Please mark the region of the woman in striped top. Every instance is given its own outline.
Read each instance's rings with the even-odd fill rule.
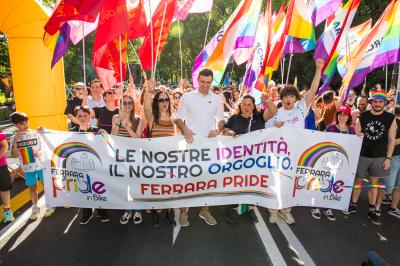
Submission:
[[[165,91],[160,91],[155,94],[153,98],[150,89],[154,89],[155,85],[154,81],[149,81],[145,82],[144,87],[144,110],[146,118],[150,126],[150,137],[161,137],[174,136],[176,133],[176,128],[174,120],[171,113],[171,105],[169,96]],[[166,218],[168,222],[171,226],[177,226],[174,218],[174,210],[172,209],[167,210]],[[151,210],[152,217],[152,221],[155,227],[159,227],[158,213],[161,211]]]
[[[134,101],[132,97],[126,94],[120,101],[120,108],[119,114],[115,115],[112,120],[112,129],[111,133],[114,135],[125,137],[140,138],[142,133],[144,124],[141,118],[135,114],[135,110]],[[120,224],[127,224],[132,217],[132,210],[125,210],[120,220]],[[134,223],[137,224],[141,223],[142,219],[140,210],[134,210],[133,219]]]

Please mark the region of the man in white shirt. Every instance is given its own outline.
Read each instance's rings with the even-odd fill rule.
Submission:
[[[210,138],[215,137],[219,135],[224,126],[224,118],[223,107],[219,96],[215,94],[211,91],[211,85],[213,78],[213,72],[208,69],[204,69],[199,73],[198,80],[199,85],[198,89],[187,93],[183,94],[176,117],[176,124],[181,130],[185,138],[188,143],[193,143],[194,139],[194,135],[206,136]],[[211,214],[208,207],[202,207],[199,217],[205,220],[208,225],[216,225],[217,223],[215,219]],[[187,217],[187,208],[181,209],[180,218],[181,226],[185,227],[189,225]]]
[[[300,101],[300,96],[297,88],[293,86],[287,85],[280,90],[280,98],[283,105],[277,112],[273,118],[266,123],[266,128],[274,127],[288,127],[305,128],[305,119],[308,113],[310,106],[314,104],[315,95],[318,89],[321,77],[321,71],[325,62],[319,58],[316,62],[316,71],[310,88],[303,99]],[[291,224],[295,222],[291,212],[291,208],[286,208],[279,211],[280,216],[284,219],[286,223]],[[270,214],[269,221],[271,223],[277,223],[278,210],[274,209],[269,209]]]
[[[103,90],[103,88],[99,80],[97,79],[95,79],[90,82],[90,86],[91,96],[88,96],[88,104],[91,109],[95,108],[96,107],[100,107],[105,106],[105,102],[102,96]],[[92,118],[90,121],[90,125],[93,126],[97,126],[97,120],[96,118]]]

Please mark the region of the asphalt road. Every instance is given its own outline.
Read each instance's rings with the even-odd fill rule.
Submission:
[[[335,212],[337,220],[333,222],[329,221],[324,217],[320,220],[316,220],[311,217],[309,208],[297,207],[292,210],[297,223],[289,226],[282,221],[277,225],[269,224],[267,210],[258,207],[260,222],[256,225],[251,224],[246,216],[241,216],[237,225],[229,225],[224,220],[224,207],[215,207],[211,210],[219,223],[215,226],[209,226],[197,217],[199,208],[190,208],[189,213],[190,227],[172,229],[162,218],[160,227],[157,229],[152,226],[149,215],[144,214],[144,221],[138,225],[131,223],[124,225],[118,223],[122,211],[110,211],[111,221],[103,225],[97,217],[85,226],[79,225],[80,214],[76,208],[58,208],[54,216],[33,222],[23,222],[21,214],[18,229],[16,224],[3,228],[0,234],[0,265],[208,265],[360,265],[366,258],[366,251],[374,250],[390,265],[400,265],[400,220],[383,213],[381,226],[372,225],[367,219],[367,206],[364,192],[358,213],[347,216],[338,211]],[[25,215],[29,215],[29,209]]]

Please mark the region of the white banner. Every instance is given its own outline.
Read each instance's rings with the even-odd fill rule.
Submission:
[[[222,136],[213,139],[197,136],[193,144],[187,144],[182,136],[148,139],[135,139],[112,136],[52,131],[44,134],[43,141],[45,162],[45,192],[47,206],[89,207],[111,209],[134,209],[169,208],[237,204],[253,204],[269,208],[279,209],[294,206],[314,206],[344,210],[348,207],[361,146],[362,139],[352,135],[329,133],[299,129],[283,129],[274,128],[253,132],[234,138]]]

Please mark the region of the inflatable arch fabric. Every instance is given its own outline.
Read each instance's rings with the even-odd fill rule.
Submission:
[[[41,125],[47,128],[54,129],[63,130],[67,129],[66,118],[63,113],[66,105],[65,99],[66,99],[64,84],[64,73],[62,60],[51,70],[50,66],[52,58],[53,51],[43,45],[44,26],[49,18],[41,4],[34,0],[0,0],[0,31],[7,36],[9,49],[11,68],[16,106],[17,110],[27,113],[30,118],[30,123],[31,129]]]

